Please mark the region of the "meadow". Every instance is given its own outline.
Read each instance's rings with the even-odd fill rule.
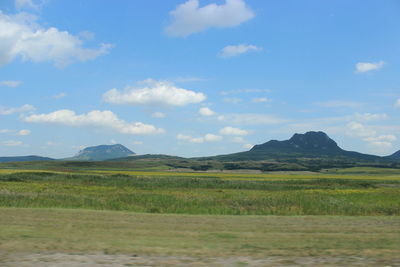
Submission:
[[[0,207],[70,208],[160,213],[235,215],[361,215],[365,216],[382,215],[400,215],[400,178],[391,174],[387,176],[364,176],[332,174],[304,174],[300,175],[286,174],[237,174],[215,173],[193,173],[118,171],[95,171],[79,173],[28,171],[3,170],[0,175]]]
[[[400,173],[399,169],[358,167],[346,169],[331,169],[318,172],[278,172],[256,173],[208,172],[183,172],[108,168],[104,169],[86,168],[56,169],[0,168],[0,263],[5,266],[25,266],[18,260],[26,256],[27,266],[32,266],[32,259],[51,257],[44,261],[54,262],[53,254],[57,252],[61,258],[72,264],[74,260],[80,261],[79,255],[92,253],[95,261],[125,262],[121,266],[132,264],[172,266],[186,261],[198,267],[208,259],[213,266],[246,266],[268,265],[266,255],[271,266],[297,263],[301,266],[337,266],[329,263],[349,266],[355,262],[368,266],[396,266],[400,259],[396,256],[400,248]],[[131,258],[127,259],[125,255],[141,255]]]

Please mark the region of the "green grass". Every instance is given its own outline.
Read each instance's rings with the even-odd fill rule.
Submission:
[[[296,179],[296,175],[280,179],[244,180],[238,179],[226,179],[226,175],[212,174],[207,175],[191,173],[167,176],[144,174],[138,175],[102,174],[75,174],[40,172],[23,172],[0,175],[0,207],[68,208],[127,211],[157,213],[202,214],[241,215],[361,215],[365,216],[380,215],[400,215],[400,181],[380,178],[374,179],[356,179],[320,178]]]
[[[34,252],[39,251],[77,252],[81,253],[97,251],[108,253],[151,254],[164,255],[197,255],[203,257],[245,255],[262,256],[273,255],[376,255],[394,257],[400,249],[400,217],[351,217],[329,216],[284,217],[274,216],[207,216],[146,214],[121,212],[51,209],[30,209],[0,208],[0,250],[17,252],[22,251]]]

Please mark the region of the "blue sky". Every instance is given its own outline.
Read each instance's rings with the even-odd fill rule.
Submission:
[[[0,156],[9,156],[34,154],[59,158],[71,156],[83,147],[102,144],[121,143],[139,154],[158,153],[185,156],[204,156],[243,151],[271,139],[284,140],[297,133],[313,130],[326,131],[343,149],[387,156],[400,148],[400,2],[396,0],[323,1],[317,0],[258,1],[254,0],[156,0],[137,1],[75,0],[0,0]]]

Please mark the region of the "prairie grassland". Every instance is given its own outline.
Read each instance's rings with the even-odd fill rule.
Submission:
[[[348,179],[352,180],[356,179],[363,180],[400,180],[400,169],[380,168],[355,167],[353,168],[328,170],[324,172],[318,172],[314,173],[308,172],[275,172],[257,173],[205,172],[185,172],[163,171],[144,170],[139,171],[135,170],[115,170],[111,169],[107,170],[63,169],[54,170],[48,169],[0,169],[0,174],[25,173],[40,173],[44,172],[51,173],[64,173],[108,175],[126,175],[144,178],[165,177],[186,177],[209,178],[214,178],[230,180],[245,180],[249,181],[254,180],[276,180],[321,179]]]
[[[21,251],[38,252],[42,251],[75,252],[93,252],[141,254],[175,255],[183,254],[203,257],[249,255],[253,256],[292,255],[302,256],[319,255],[342,255],[396,256],[400,247],[400,217],[365,217],[317,216],[283,216],[211,216],[150,214],[119,212],[57,209],[30,209],[0,208],[0,234],[1,238],[0,251]]]
[[[0,175],[0,207],[71,208],[159,213],[246,215],[361,215],[365,216],[380,215],[400,215],[400,180],[378,179],[343,179],[331,178],[297,179],[246,180],[234,179],[221,179],[218,175],[186,174],[163,176],[164,172],[158,175],[128,175],[116,174],[112,175],[74,174],[42,172],[23,172]]]

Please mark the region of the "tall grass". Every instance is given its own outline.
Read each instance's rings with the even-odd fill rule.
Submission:
[[[7,207],[44,207],[77,208],[104,210],[121,210],[142,212],[161,213],[259,215],[400,215],[400,181],[394,180],[331,179],[327,178],[306,179],[272,180],[230,180],[222,179],[216,175],[200,176],[193,174],[182,175],[175,177],[171,175],[166,176],[120,175],[66,174],[43,172],[4,174],[0,175],[0,206]]]

